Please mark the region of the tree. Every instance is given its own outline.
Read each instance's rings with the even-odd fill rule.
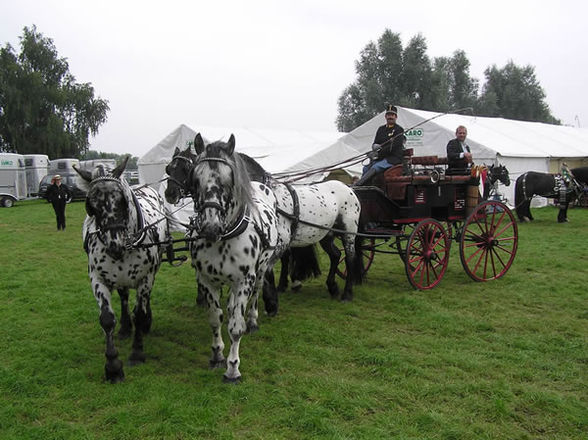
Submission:
[[[78,157],[88,149],[90,135],[96,135],[101,125],[107,121],[108,101],[95,97],[93,88],[90,83],[77,83],[69,71],[67,60],[59,57],[52,40],[43,36],[33,24],[32,28],[25,27],[20,38],[21,53],[16,55],[10,43],[0,49],[0,149],[25,154],[33,153],[46,154],[52,157]]]
[[[524,67],[518,67],[511,59],[501,70],[494,65],[485,70],[486,82],[479,100],[478,113],[484,116],[494,116],[512,119],[559,124],[562,123],[553,116],[545,100],[546,96],[535,75],[534,67],[528,65]]]
[[[413,37],[403,49],[399,34],[394,33],[387,29],[376,43],[370,41],[360,54],[360,59],[356,63],[357,80],[344,90],[338,101],[338,115],[336,121],[339,131],[350,131],[368,120],[383,110],[387,103],[424,110],[447,111],[453,108],[473,107],[476,101],[478,86],[477,80],[471,78],[469,74],[469,61],[463,51],[456,51],[451,58],[436,58],[432,63],[428,56],[426,40],[420,33]]]
[[[349,131],[360,125],[381,111],[388,102],[398,103],[403,91],[400,89],[402,68],[402,45],[399,35],[387,29],[378,40],[377,44],[370,41],[360,53],[360,59],[355,64],[357,79],[353,84],[347,87],[339,98],[338,103],[339,112],[336,121],[337,126],[340,131]]]
[[[470,63],[465,52],[461,50],[456,50],[447,65],[449,77],[449,109],[458,109],[475,106],[478,98],[478,81],[470,76],[469,70]]]

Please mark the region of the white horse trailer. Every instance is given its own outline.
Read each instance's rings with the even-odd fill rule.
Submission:
[[[67,174],[76,173],[73,167],[73,164],[80,168],[80,162],[78,159],[70,158],[61,158],[59,159],[55,159],[50,161],[49,169],[51,174]]]
[[[24,154],[26,171],[27,189],[27,196],[36,197],[41,179],[49,173],[49,159],[47,155],[39,154]]]
[[[26,177],[25,160],[23,155],[8,153],[0,153],[0,206],[5,207],[12,207],[16,201],[26,198],[27,194],[27,184]]]
[[[80,161],[80,168],[91,172],[93,169],[99,165],[103,165],[106,169],[113,170],[116,166],[116,159],[93,159],[91,160],[86,160]]]

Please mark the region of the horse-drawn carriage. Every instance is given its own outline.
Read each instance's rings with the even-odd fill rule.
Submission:
[[[445,172],[446,159],[435,156],[413,157],[410,148],[405,155],[405,163],[389,169],[374,178],[370,185],[353,187],[361,205],[360,232],[365,240],[362,247],[364,271],[368,271],[376,252],[398,254],[404,262],[408,281],[417,289],[430,289],[439,284],[447,268],[452,240],[458,242],[461,261],[466,273],[475,281],[486,281],[502,277],[509,269],[516,255],[518,239],[516,221],[509,208],[500,201],[483,199],[479,193],[480,177],[473,172],[463,175],[450,175]]]

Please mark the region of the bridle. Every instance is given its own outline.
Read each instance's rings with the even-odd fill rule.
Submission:
[[[178,155],[174,157],[170,163],[166,166],[165,171],[168,176],[168,180],[174,183],[178,186],[179,190],[180,198],[184,198],[191,195],[189,190],[188,183],[189,179],[191,179],[191,174],[194,167],[194,163],[191,158]],[[177,160],[182,161],[188,163],[189,170],[183,182],[178,180],[172,176],[171,172],[170,174],[172,164]]]
[[[214,201],[208,201],[200,202],[194,199],[194,211],[196,215],[191,220],[191,224],[192,228],[198,231],[201,229],[201,224],[202,212],[208,208],[216,209],[223,218],[227,215],[227,209],[221,203]],[[246,204],[240,211],[235,221],[222,234],[221,239],[225,240],[240,234],[246,227],[250,220],[248,208]],[[236,169],[235,164],[223,158],[209,157],[203,157],[198,159],[192,168],[190,174],[190,180],[193,181],[194,173],[198,165],[205,162],[220,163],[227,165],[231,171],[232,186],[235,187],[235,181]]]
[[[129,225],[119,222],[115,223],[111,223],[104,225],[97,224],[97,229],[96,233],[100,241],[106,246],[105,234],[109,231],[126,231]],[[133,190],[130,191],[137,214],[138,230],[142,232],[140,237],[136,240],[133,241],[136,243],[140,243],[145,237],[146,232],[144,230],[144,217],[137,197]],[[93,179],[89,184],[91,190],[97,183],[106,182],[114,182],[125,196],[125,188],[120,179],[110,176],[103,176]],[[85,242],[87,242],[88,237],[86,237]]]

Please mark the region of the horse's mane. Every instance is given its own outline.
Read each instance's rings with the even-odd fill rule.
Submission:
[[[233,154],[228,154],[225,149],[226,143],[221,141],[216,141],[206,146],[205,153],[204,152],[205,157],[213,158],[215,157],[225,159],[234,165],[234,182],[235,186],[234,190],[236,198],[249,205],[253,204],[251,189],[251,179],[245,162],[241,155],[234,152]]]
[[[268,179],[272,177],[270,173],[265,170],[256,160],[246,154],[242,153],[238,153],[238,155],[241,159],[245,165],[248,173],[251,180],[260,182],[264,183]]]

